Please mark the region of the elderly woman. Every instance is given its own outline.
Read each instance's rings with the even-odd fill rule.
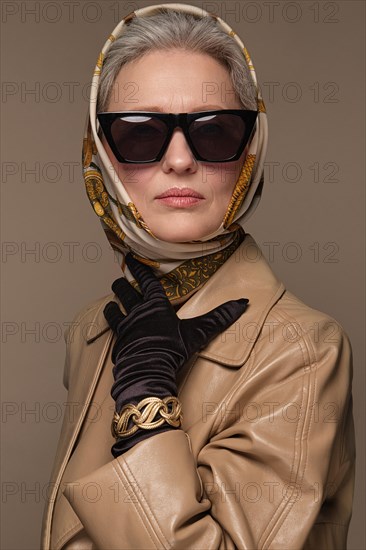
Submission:
[[[94,302],[77,315],[67,335],[67,355],[64,377],[69,402],[58,447],[43,527],[42,548],[62,549],[237,548],[327,549],[345,548],[353,494],[354,448],[350,390],[351,374],[349,343],[340,326],[329,339],[329,317],[306,306],[284,288],[270,270],[254,240],[242,228],[260,199],[267,137],[266,115],[249,54],[236,33],[220,18],[187,4],[169,4],[137,10],[121,21],[104,46],[94,74],[83,158],[87,193],[119,261],[124,276],[112,284],[113,294]]]

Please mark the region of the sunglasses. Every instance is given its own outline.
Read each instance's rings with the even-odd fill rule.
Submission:
[[[168,113],[137,111],[111,112],[98,113],[97,117],[107,142],[118,161],[122,163],[152,163],[161,160],[169,144],[175,128],[180,128],[183,132],[186,140],[194,156],[197,160],[209,162],[229,162],[237,160],[244,150],[252,135],[257,117],[257,112],[249,110],[213,110],[192,113],[166,114]]]

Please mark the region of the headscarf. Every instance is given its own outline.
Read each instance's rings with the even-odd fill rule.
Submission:
[[[124,255],[131,251],[135,258],[151,267],[161,282],[170,301],[175,304],[183,302],[190,295],[198,290],[219,268],[237,248],[244,238],[243,225],[259,202],[263,185],[263,174],[267,140],[267,119],[264,105],[257,82],[255,71],[248,51],[238,36],[227,23],[217,16],[197,7],[184,4],[159,4],[134,11],[122,19],[107,40],[98,58],[92,82],[89,110],[83,145],[83,171],[87,194],[94,210],[100,219],[107,237],[116,255],[124,275],[137,289],[138,287],[124,261]],[[101,70],[106,55],[111,45],[124,31],[126,25],[135,17],[145,17],[155,13],[160,8],[185,12],[204,17],[213,17],[226,33],[234,39],[243,55],[243,63],[247,63],[251,77],[257,93],[257,106],[258,114],[255,132],[222,223],[218,229],[201,240],[186,242],[166,242],[155,237],[133,203],[112,165],[99,137],[96,108]]]

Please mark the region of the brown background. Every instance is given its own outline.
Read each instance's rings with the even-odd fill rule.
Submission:
[[[108,244],[87,199],[80,174],[80,150],[87,106],[88,84],[100,48],[121,17],[136,8],[156,2],[76,1],[72,2],[2,1],[2,249],[2,351],[2,544],[1,549],[38,549],[44,499],[65,407],[66,393],[62,385],[64,353],[63,331],[81,306],[109,292],[110,284],[119,273]],[[270,140],[266,170],[267,179],[262,204],[246,227],[261,245],[275,272],[284,280],[288,288],[313,307],[328,312],[342,324],[352,340],[355,358],[354,405],[358,446],[358,466],[354,512],[349,538],[349,549],[364,549],[364,355],[363,294],[364,116],[364,1],[240,2],[215,2],[195,3],[219,14],[239,33],[252,55],[269,114]]]

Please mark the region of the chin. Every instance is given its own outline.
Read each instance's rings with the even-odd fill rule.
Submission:
[[[192,231],[192,228],[185,230],[181,230],[172,232],[171,229],[166,231],[155,231],[152,227],[151,230],[156,237],[161,240],[167,242],[176,243],[183,242],[198,241],[202,239],[213,231]]]
[[[171,236],[173,235],[158,234],[154,233],[156,237],[162,241],[174,243],[181,243],[194,241],[199,240],[204,236],[200,236],[194,235],[195,236],[189,235],[184,234]]]

